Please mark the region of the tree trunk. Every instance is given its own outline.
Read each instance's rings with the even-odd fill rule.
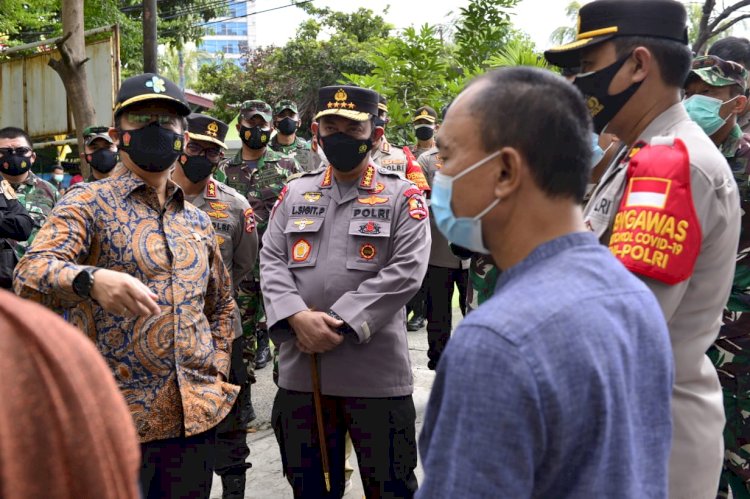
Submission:
[[[72,110],[78,145],[79,152],[84,153],[83,129],[96,123],[96,116],[92,98],[87,83],[85,64],[88,60],[85,49],[83,13],[83,0],[61,0],[63,37],[56,44],[60,54],[60,59],[50,59],[48,65],[58,73],[65,88],[68,102]],[[90,174],[89,164],[81,161],[81,173],[84,178],[88,178]]]
[[[143,17],[144,69],[144,73],[157,73],[157,4],[156,0],[143,0],[142,4],[143,8]]]

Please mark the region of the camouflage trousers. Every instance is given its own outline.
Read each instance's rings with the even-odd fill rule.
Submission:
[[[734,499],[750,499],[750,344],[743,338],[719,338],[713,346],[708,350],[707,354],[717,369],[722,387],[726,421],[724,432],[725,459],[720,482],[718,497],[728,497],[730,485]]]
[[[243,351],[243,361],[246,366],[250,383],[255,383],[256,379],[254,366],[257,343],[258,330],[262,328],[266,329],[266,320],[265,313],[259,280],[250,277],[240,284],[237,299],[237,304],[240,310],[243,336],[245,339]]]

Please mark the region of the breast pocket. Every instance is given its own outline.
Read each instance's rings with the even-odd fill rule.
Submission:
[[[347,249],[347,269],[377,272],[386,263],[391,229],[391,222],[378,220],[361,220],[351,220],[349,225]]]
[[[320,232],[323,222],[323,218],[290,218],[287,222],[284,232],[287,240],[288,256],[288,266],[291,268],[311,267],[316,265],[320,244],[321,237]]]

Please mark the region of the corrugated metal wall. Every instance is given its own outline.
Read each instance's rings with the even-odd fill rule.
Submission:
[[[0,64],[0,128],[7,126],[23,127],[32,138],[75,133],[72,115],[67,102],[65,90],[59,76],[47,63],[51,57],[60,57],[56,51],[15,58]],[[107,39],[87,44],[86,53],[90,60],[86,62],[88,87],[93,99],[98,123],[107,125],[111,124],[116,90],[119,86],[119,56],[115,33]]]

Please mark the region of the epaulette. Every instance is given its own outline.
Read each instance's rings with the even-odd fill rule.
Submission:
[[[247,199],[243,196],[235,189],[222,182],[218,181],[214,179],[214,181],[217,185],[219,189],[220,190],[230,195],[238,197],[243,199]]]

